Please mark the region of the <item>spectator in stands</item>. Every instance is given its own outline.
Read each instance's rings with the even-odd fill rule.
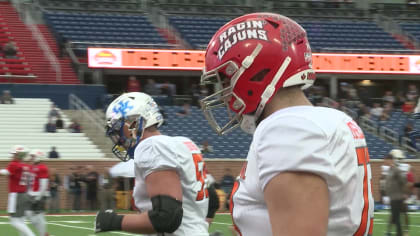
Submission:
[[[175,113],[178,116],[182,116],[182,117],[190,115],[191,111],[191,107],[189,103],[190,102],[185,102],[183,106],[182,105],[182,109]]]
[[[101,193],[99,199],[100,197],[101,210],[111,209],[115,209],[115,203],[114,196],[115,190],[114,192],[115,186],[115,182],[112,176],[110,175],[109,168],[105,168],[104,174],[101,177]]]
[[[413,112],[415,107],[415,105],[414,101],[408,100],[406,101],[405,101],[401,108],[404,113],[408,113],[408,114]]]
[[[370,101],[370,95],[369,91],[366,87],[362,86],[358,88],[358,96],[361,102],[362,103],[369,106],[370,104],[369,99]]]
[[[360,103],[360,98],[359,98],[357,90],[353,87],[355,86],[350,86],[350,87],[348,91],[348,95],[350,104],[350,108],[351,106],[352,108],[358,106],[356,105]]]
[[[63,129],[64,127],[64,123],[62,119],[60,114],[58,112],[58,116],[57,114],[55,125],[56,125],[56,129]]]
[[[385,124],[389,119],[391,115],[393,107],[392,109],[392,103],[390,102],[386,102],[384,106],[382,114],[379,118],[379,122],[383,124]]]
[[[161,93],[168,96],[169,98],[170,96],[170,98],[174,96],[176,92],[175,89],[176,89],[174,84],[171,83],[167,80],[165,80],[164,83],[160,84]]]
[[[59,192],[61,184],[61,180],[59,175],[56,171],[55,169],[51,169],[50,182],[49,180],[50,189],[50,193],[49,212],[52,213],[58,213],[60,208],[59,203],[59,198],[60,200],[59,193]]]
[[[48,114],[48,118],[51,119],[56,119],[59,115],[59,111],[57,107],[53,104],[51,105],[51,109]]]
[[[415,84],[411,84],[408,86],[408,90],[406,96],[409,101],[416,101],[418,97],[418,92],[417,88]]]
[[[129,76],[127,86],[127,92],[139,92],[141,89],[139,81],[137,80],[135,76]]]
[[[175,95],[176,91],[175,85],[171,83],[168,82],[170,81],[165,80],[165,82],[161,84],[160,84],[159,88],[160,88],[162,94],[167,96],[169,105],[172,105],[173,103],[173,96]]]
[[[362,103],[361,102],[358,106],[357,115],[359,119],[362,117],[370,118],[370,114],[369,107]]]
[[[96,210],[97,208],[97,200],[98,184],[98,180],[99,174],[94,169],[92,165],[85,166],[88,173],[83,177],[83,181],[87,184],[87,192],[86,197],[89,205],[89,209],[92,210]]]
[[[384,121],[384,122],[388,121],[390,117],[389,113],[383,112],[379,118],[379,121]]]
[[[16,59],[17,57],[17,48],[15,43],[16,42],[10,41],[3,46],[3,51],[5,58],[12,59]]]
[[[0,104],[13,104],[15,103],[10,91],[8,90],[4,90],[3,93],[2,97],[0,99]]]
[[[51,133],[55,133],[56,131],[56,124],[57,123],[53,122],[53,119],[49,119],[47,124],[45,126],[45,131]]]
[[[160,95],[161,93],[160,89],[157,86],[154,80],[152,79],[148,79],[146,85],[144,87],[144,92],[152,96],[155,95]]]
[[[214,151],[212,146],[210,146],[208,140],[204,140],[200,146],[200,149],[202,153],[214,152],[212,151]]]
[[[81,131],[81,126],[76,119],[72,119],[72,123],[70,124],[68,128],[69,128],[70,132],[75,133],[80,133]]]
[[[380,104],[381,103],[375,103],[374,102],[373,107],[370,111],[370,114],[376,118],[378,118],[382,115],[383,111],[383,109]]]
[[[396,98],[396,99],[394,103],[394,107],[400,109],[405,102],[407,100],[405,95],[402,92],[398,92]]]
[[[385,102],[394,103],[396,99],[391,90],[387,90],[384,95],[382,99],[384,103]]]
[[[227,194],[225,195],[230,195],[231,192],[235,181],[235,179],[231,173],[231,169],[227,168],[225,169],[225,173],[221,180],[220,185],[221,189]]]
[[[61,157],[60,156],[58,152],[56,151],[56,147],[54,146],[52,146],[51,151],[49,153],[49,158],[53,159],[57,159]]]

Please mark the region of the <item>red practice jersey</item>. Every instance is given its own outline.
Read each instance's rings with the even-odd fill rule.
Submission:
[[[9,192],[12,193],[22,193],[27,191],[27,187],[30,175],[30,168],[28,165],[17,160],[14,160],[8,164],[7,170],[9,171]]]
[[[32,167],[31,168],[32,178],[31,188],[30,190],[34,192],[38,192],[39,191],[40,183],[40,179],[44,179],[44,178],[48,179],[49,178],[49,174],[48,167],[45,165],[41,163],[30,166]]]

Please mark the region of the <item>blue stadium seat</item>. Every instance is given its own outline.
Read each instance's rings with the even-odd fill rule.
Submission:
[[[70,12],[45,12],[44,17],[47,23],[56,36],[58,40],[70,40],[91,41],[107,43],[111,42],[144,44],[168,44],[167,40],[163,38],[157,30],[145,16],[138,16],[115,14],[76,13]]]
[[[308,31],[308,36],[314,51],[324,48],[335,48],[352,49],[356,48],[377,49],[388,49],[391,47],[397,50],[405,49],[405,47],[388,33],[382,30],[379,26],[372,22],[339,19],[335,22],[323,21],[317,20],[309,21],[307,20],[298,22]],[[169,21],[181,34],[185,40],[195,48],[205,48],[215,31],[230,20],[230,18],[212,17],[170,16]],[[191,28],[199,30],[198,32],[190,32]],[[337,40],[342,41],[338,44],[334,44]],[[368,40],[363,40],[364,37]]]

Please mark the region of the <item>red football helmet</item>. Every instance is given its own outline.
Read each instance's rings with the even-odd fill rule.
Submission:
[[[213,36],[208,45],[205,57],[205,66],[201,80],[201,84],[216,84],[216,92],[200,101],[202,109],[209,123],[218,134],[224,134],[240,125],[245,132],[252,133],[255,129],[255,122],[261,114],[264,108],[278,89],[291,86],[302,85],[302,89],[310,87],[315,79],[315,74],[312,68],[312,54],[305,30],[299,24],[287,17],[278,14],[266,13],[253,13],[236,18],[219,29]],[[230,120],[221,125],[216,119],[217,115],[213,114],[213,110],[221,107],[227,107],[228,113],[234,112],[235,114],[229,115]]]

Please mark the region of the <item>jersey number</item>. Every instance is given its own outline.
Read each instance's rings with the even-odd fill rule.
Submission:
[[[26,186],[30,184],[32,174],[30,172],[24,171],[23,171],[21,175],[20,182],[19,180],[19,185],[24,186]]]
[[[361,221],[359,227],[354,236],[364,236],[367,229],[369,217],[369,185],[371,181],[369,178],[368,174],[368,170],[367,166],[370,160],[369,161],[369,156],[367,147],[358,147],[360,148],[356,148],[357,158],[358,160],[359,170],[361,166],[363,169],[363,203],[364,201]],[[373,225],[373,219],[371,219],[368,235],[372,235]]]
[[[204,164],[203,159],[201,154],[197,153],[196,154],[192,154],[195,166],[196,174],[196,180],[201,182],[201,189],[197,194],[196,201],[200,201],[204,199],[209,197],[208,189],[207,189],[205,181],[206,177],[206,174],[204,170]]]

